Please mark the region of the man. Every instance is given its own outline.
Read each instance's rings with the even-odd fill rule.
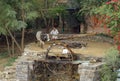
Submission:
[[[52,30],[50,33],[52,36],[51,40],[52,39],[55,40],[53,39],[58,39],[58,36],[56,36],[60,33],[58,31],[54,26]]]

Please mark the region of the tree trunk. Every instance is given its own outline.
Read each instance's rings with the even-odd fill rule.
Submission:
[[[54,18],[52,16],[51,21],[52,19],[52,27],[54,27]]]
[[[83,23],[81,23],[80,26],[80,33],[83,34],[84,32],[84,28],[85,28]]]
[[[22,28],[22,33],[21,46],[21,50],[23,53],[24,47],[24,38],[25,32],[25,28]],[[23,8],[22,7],[21,14],[22,12],[21,18],[22,16],[22,21],[25,22],[25,13]],[[24,2],[24,0],[22,0],[22,5]]]
[[[47,24],[47,28],[46,29],[48,33],[50,32],[50,28],[51,20],[49,18],[47,22],[49,22]]]
[[[48,0],[45,0],[45,7],[47,10],[48,6]]]
[[[84,23],[83,21],[84,27],[83,32],[84,34],[87,33],[88,27],[86,21],[86,20],[88,16],[85,16],[84,19]]]
[[[45,25],[47,28],[46,27],[46,32],[49,32],[49,27],[47,21],[47,19],[46,19],[44,14],[41,9],[40,13],[41,11],[41,15],[44,21]]]
[[[22,52],[22,50],[20,46],[12,34],[10,30],[6,27],[6,29],[11,37],[18,48],[20,52],[21,54]]]
[[[61,15],[59,13],[59,26],[61,29],[63,33],[63,27],[62,26],[63,24]]]
[[[15,54],[15,44],[13,38],[12,40],[12,55],[14,58]],[[15,37],[15,36],[14,35],[14,37]]]
[[[84,34],[88,32],[87,31],[88,28],[85,22],[84,24],[84,28],[83,32]]]
[[[7,48],[9,56],[11,57],[11,54],[9,41],[7,36],[5,34],[7,44]]]
[[[24,35],[25,29],[23,27],[22,31],[22,35],[21,44],[21,50],[23,53],[24,47]]]

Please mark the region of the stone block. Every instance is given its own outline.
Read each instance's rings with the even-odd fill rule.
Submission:
[[[14,66],[7,66],[3,69],[6,71],[7,70],[12,70],[10,69],[14,70],[17,68]]]
[[[82,64],[78,66],[78,72],[80,75],[80,81],[101,81],[99,80],[100,74],[99,76],[99,71],[101,67],[104,63],[94,63],[96,64],[92,64],[86,65]]]
[[[21,65],[17,65],[16,68],[16,78],[20,81],[29,81],[29,77],[30,79],[29,74],[29,68],[28,64],[19,64]]]

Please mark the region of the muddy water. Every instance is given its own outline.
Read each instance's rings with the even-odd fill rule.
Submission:
[[[113,46],[113,45],[106,42],[99,42],[93,41],[95,42],[92,41],[88,41],[90,42],[86,42],[88,43],[87,46],[88,47],[78,48],[71,48],[74,53],[86,55],[92,56],[103,57],[104,56],[106,51]],[[44,47],[44,49],[42,49],[39,47],[38,46],[36,43],[33,43],[29,44],[28,48],[31,50],[38,51],[44,51],[45,52],[48,47],[51,43],[52,42],[47,42]],[[59,48],[55,48],[51,50],[57,51],[55,50],[59,50]]]

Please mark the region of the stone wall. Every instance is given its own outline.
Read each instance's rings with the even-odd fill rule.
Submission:
[[[30,76],[29,71],[30,71],[29,66],[28,64],[19,64],[18,66],[17,64],[16,71],[16,78],[20,81],[29,81],[29,76],[30,78],[29,74]]]
[[[27,49],[25,49],[23,54],[21,55],[23,56],[18,57],[18,60],[17,58],[15,62],[12,66],[8,66],[4,68],[4,71],[0,72],[0,81],[30,81],[32,78],[32,74],[33,68],[34,60],[37,60],[44,59],[45,55],[43,52],[31,51]]]
[[[100,73],[99,75],[100,71],[101,66],[105,63],[94,63],[96,64],[92,63],[94,64],[88,63],[84,63],[78,66],[78,72],[80,75],[80,80],[78,81],[100,81]]]
[[[34,60],[41,60],[45,59],[45,54],[42,52],[32,51],[25,49],[24,54],[23,52],[23,56],[21,56],[21,61],[20,59],[16,66],[16,79],[20,81],[32,81],[33,78],[32,77],[33,75],[32,74],[33,70]]]
[[[63,35],[65,34],[60,34],[59,37],[61,39],[62,39],[66,38],[64,39],[69,38],[74,38],[73,41],[75,38],[79,38],[81,42],[82,41],[94,41],[103,42],[107,42],[111,44],[115,43],[114,42],[114,40],[112,38],[108,37],[95,35],[93,34],[94,35],[90,34],[84,34],[86,35],[78,34],[67,34]]]
[[[4,68],[4,71],[0,72],[0,81],[18,81],[16,78],[16,68],[13,64],[13,66],[9,66]]]
[[[92,41],[105,42],[109,42],[107,43],[113,44],[114,42],[114,40],[112,38],[103,36],[99,36],[93,35],[95,36],[90,36],[80,37],[81,40],[86,41]]]

